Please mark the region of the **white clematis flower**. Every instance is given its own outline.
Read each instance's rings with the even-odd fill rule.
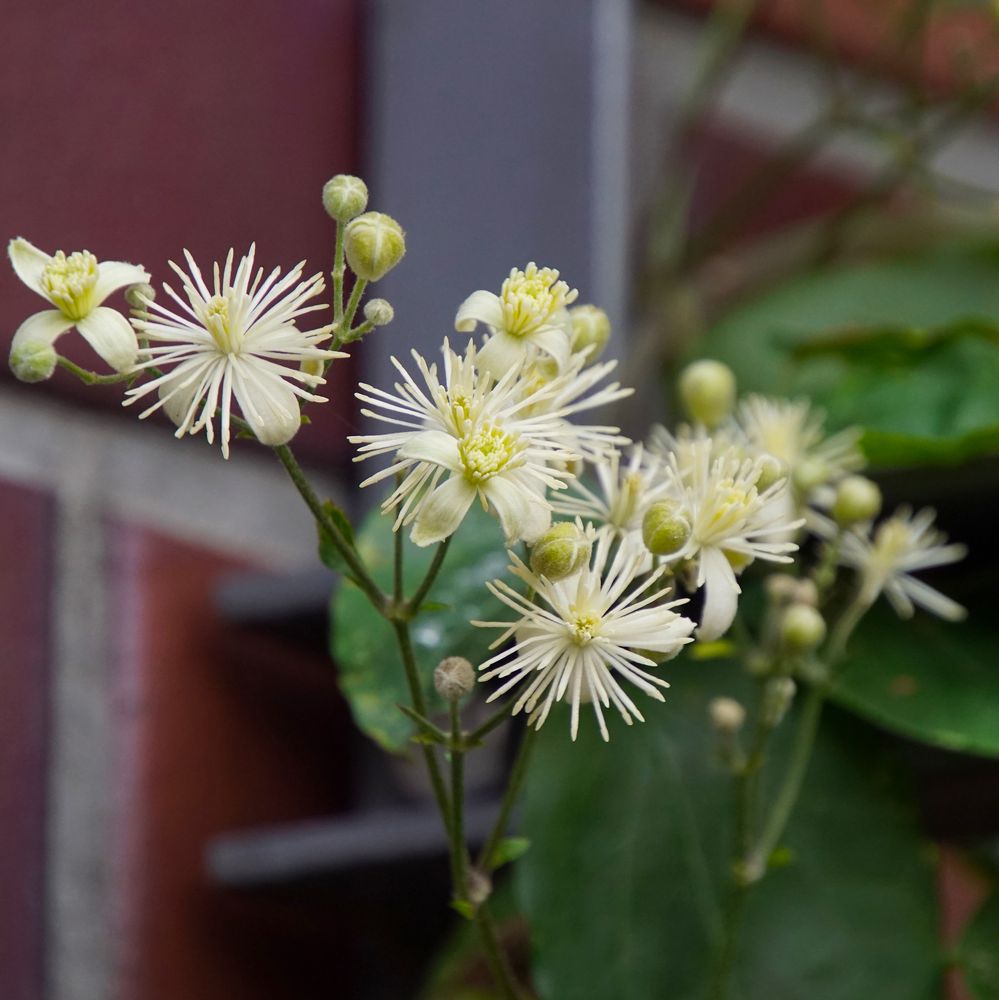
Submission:
[[[579,386],[565,384],[575,376],[560,376],[527,395],[521,390],[519,369],[511,369],[499,380],[479,369],[476,346],[470,341],[463,356],[455,353],[446,339],[443,346],[444,378],[416,352],[412,354],[425,386],[421,387],[396,359],[391,359],[402,377],[393,394],[362,383],[357,398],[375,408],[362,410],[363,415],[403,428],[390,433],[350,437],[350,442],[362,445],[355,461],[395,453],[393,464],[362,482],[363,487],[400,474],[403,479],[381,508],[397,512],[394,531],[412,523],[412,541],[421,547],[441,541],[455,532],[475,499],[498,515],[508,540],[534,542],[551,524],[551,506],[545,495],[548,489],[562,489],[572,477],[565,466],[580,456],[572,449],[582,441],[589,452],[605,451],[626,440],[617,436],[617,428],[571,425],[566,416],[607,402],[626,393],[614,383],[580,400]],[[588,390],[596,380],[588,378],[581,385]],[[596,373],[598,378],[610,371],[611,365]]]
[[[119,372],[129,371],[137,358],[138,346],[135,334],[126,318],[118,312],[101,304],[114,292],[127,286],[150,281],[150,275],[140,266],[118,261],[100,261],[86,249],[66,255],[62,250],[51,256],[19,236],[9,242],[8,255],[16,274],[25,284],[56,307],[33,314],[17,329],[11,347],[12,365],[18,353],[51,347],[60,336],[74,326],[106,363]]]
[[[551,357],[556,363],[559,371],[564,371],[572,352],[572,320],[566,307],[577,299],[578,292],[559,279],[559,272],[553,269],[539,268],[532,261],[524,270],[512,269],[508,278],[504,281],[499,295],[483,290],[473,292],[459,307],[455,320],[455,328],[458,332],[471,333],[479,322],[487,326],[492,334],[479,353],[479,365],[499,379],[512,368],[521,369],[533,350],[538,350]]]
[[[265,279],[262,267],[254,273],[255,245],[233,273],[234,252],[230,250],[223,269],[215,263],[213,284],[209,288],[192,256],[185,250],[190,275],[170,261],[181,281],[185,298],[164,283],[164,290],[180,311],[147,299],[145,315],[132,321],[142,337],[152,345],[144,349],[140,368],[170,369],[127,392],[126,406],[156,391],[159,399],[139,416],[143,418],[162,407],[177,426],[176,437],[205,430],[208,441],[213,442],[215,410],[221,411],[221,444],[223,455],[228,458],[233,398],[260,443],[275,446],[288,442],[301,426],[299,399],[323,403],[325,399],[306,390],[325,383],[321,373],[326,361],[347,355],[320,347],[333,333],[330,325],[303,333],[294,323],[299,316],[328,307],[323,303],[304,305],[325,289],[321,273],[302,281],[302,261],[282,278],[277,267]]]
[[[902,507],[877,526],[870,537],[853,530],[842,534],[839,561],[842,565],[855,569],[860,575],[860,600],[871,605],[882,591],[901,618],[912,618],[915,604],[946,620],[957,621],[966,617],[966,609],[911,575],[920,570],[956,562],[966,555],[966,547],[961,544],[944,544],[945,536],[932,526],[936,513],[930,509],[925,509],[913,515],[911,509]]]
[[[534,590],[530,600],[500,579],[487,584],[491,592],[520,616],[515,622],[472,622],[476,626],[504,629],[491,648],[502,646],[514,637],[514,645],[481,664],[483,682],[499,676],[505,682],[489,697],[490,702],[523,682],[512,712],[529,711],[529,723],[540,729],[555,702],[566,700],[571,704],[571,739],[577,737],[580,705],[591,702],[603,740],[610,739],[603,710],[613,706],[627,724],[645,719],[620,682],[625,679],[656,700],[665,701],[659,689],[670,685],[648,671],[659,663],[676,655],[690,639],[695,624],[672,610],[686,601],[663,602],[671,588],[658,586],[667,567],[644,573],[649,555],[640,546],[616,543],[613,531],[600,531],[591,564],[575,575],[556,582],[534,573],[511,551],[512,573]]]

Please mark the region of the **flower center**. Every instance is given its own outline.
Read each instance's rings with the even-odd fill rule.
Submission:
[[[230,304],[228,298],[220,295],[214,295],[207,303],[202,311],[202,318],[206,329],[212,337],[220,352],[227,354],[238,354],[242,345],[243,337],[238,325],[234,323],[230,313]]]
[[[618,493],[611,504],[609,511],[609,521],[616,527],[625,529],[630,526],[637,512],[639,504],[645,485],[643,476],[638,471],[624,474],[621,480]]]
[[[66,254],[59,250],[44,268],[41,277],[41,286],[47,297],[68,318],[79,320],[87,315],[93,307],[93,290],[97,282],[99,269],[96,257],[87,250]]]
[[[892,518],[882,523],[876,532],[872,554],[872,561],[885,571],[890,572],[901,558],[912,548],[912,539],[908,525],[903,521]]]
[[[751,486],[747,488],[727,477],[716,484],[709,500],[704,509],[695,533],[701,542],[707,542],[735,534],[750,514],[757,498],[757,490]]]
[[[525,270],[514,269],[503,284],[500,296],[505,330],[510,335],[520,337],[529,336],[547,323],[555,312],[574,301],[579,293],[574,289],[570,290],[566,282],[558,280],[559,271],[548,268],[538,268],[532,261]]]
[[[600,616],[592,612],[575,612],[570,628],[573,641],[582,646],[590,642],[594,637],[600,621]]]
[[[466,435],[458,444],[459,457],[468,480],[474,484],[486,481],[513,463],[520,449],[517,437],[492,424],[486,425]]]

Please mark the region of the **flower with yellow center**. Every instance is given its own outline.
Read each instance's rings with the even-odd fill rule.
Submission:
[[[900,508],[890,517],[880,523],[870,536],[859,531],[848,531],[842,535],[839,558],[841,564],[856,570],[860,576],[860,600],[871,605],[882,591],[901,618],[912,617],[916,604],[944,619],[955,621],[963,619],[967,614],[963,607],[910,574],[920,570],[956,562],[966,555],[966,546],[959,544],[944,544],[946,537],[932,525],[936,514],[929,508],[913,514],[910,508]]]
[[[513,622],[472,622],[477,626],[503,629],[491,648],[505,647],[512,637],[516,642],[481,665],[483,682],[498,677],[505,681],[488,699],[498,698],[515,686],[522,685],[512,712],[529,711],[529,723],[540,729],[556,701],[568,701],[571,707],[570,732],[573,740],[578,734],[580,704],[591,702],[603,739],[610,739],[603,709],[614,707],[627,725],[645,718],[621,684],[624,679],[657,701],[665,700],[659,689],[669,687],[667,682],[648,670],[677,654],[690,639],[695,624],[672,610],[685,601],[664,602],[671,590],[659,585],[666,567],[647,573],[648,554],[639,546],[617,541],[613,532],[604,529],[598,534],[591,564],[565,579],[554,581],[532,571],[512,551],[510,572],[529,587],[533,597],[527,598],[501,579],[487,584],[493,594],[520,616]]]
[[[508,540],[534,542],[551,524],[551,506],[545,492],[564,488],[572,477],[565,466],[579,457],[574,448],[582,442],[589,453],[604,452],[623,440],[614,428],[571,425],[566,416],[617,398],[623,392],[615,384],[582,397],[613,365],[599,367],[581,383],[574,375],[560,376],[525,394],[515,368],[498,380],[479,368],[476,346],[470,341],[463,355],[456,354],[445,339],[443,347],[444,380],[417,352],[412,353],[424,385],[419,384],[396,359],[392,361],[402,378],[394,394],[362,383],[357,397],[373,409],[362,409],[362,415],[397,426],[393,432],[351,437],[352,442],[361,445],[356,461],[394,453],[394,462],[362,483],[364,487],[398,475],[402,480],[383,504],[383,511],[396,511],[394,531],[412,523],[412,541],[421,546],[441,541],[456,531],[475,498],[498,516]]]
[[[135,334],[128,322],[120,313],[102,304],[113,292],[125,287],[150,281],[150,275],[140,266],[117,261],[99,262],[93,254],[85,250],[66,255],[62,250],[51,256],[19,237],[9,241],[8,252],[12,266],[21,280],[55,307],[32,315],[17,329],[11,348],[11,361],[16,370],[18,356],[23,353],[52,347],[58,338],[74,326],[106,363],[119,372],[128,371],[136,361],[138,347]]]
[[[149,346],[144,349],[140,369],[168,370],[127,392],[126,406],[156,392],[159,399],[139,416],[143,418],[162,407],[177,426],[176,437],[205,430],[209,443],[214,440],[214,416],[220,411],[222,453],[228,459],[232,403],[234,399],[258,440],[273,447],[287,442],[301,426],[299,399],[324,403],[324,398],[307,391],[325,383],[322,373],[328,360],[347,356],[319,346],[331,337],[331,326],[300,332],[295,323],[300,316],[325,308],[324,304],[304,304],[325,289],[321,273],[301,282],[304,261],[282,277],[277,267],[265,279],[262,267],[254,272],[255,245],[233,273],[234,252],[230,250],[223,269],[215,263],[213,284],[209,287],[192,257],[185,251],[190,274],[170,262],[182,283],[183,297],[164,283],[164,290],[177,308],[146,299],[144,313],[132,322]]]
[[[512,269],[508,278],[504,281],[499,295],[483,290],[474,291],[459,307],[455,321],[455,330],[465,333],[472,332],[478,323],[484,323],[492,332],[479,354],[479,365],[499,378],[509,370],[522,368],[536,349],[554,359],[560,372],[567,365],[572,351],[572,321],[567,308],[576,299],[578,292],[559,279],[559,271],[548,268],[539,268],[532,261],[524,270]]]

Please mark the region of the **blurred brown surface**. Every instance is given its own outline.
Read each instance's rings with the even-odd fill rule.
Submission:
[[[22,234],[45,251],[89,249],[101,258],[143,263],[158,282],[171,275],[166,263],[188,248],[204,270],[233,247],[239,255],[255,240],[260,265],[286,269],[305,256],[309,273],[329,270],[334,230],[320,203],[321,186],[331,174],[358,168],[360,0],[312,0],[283,5],[257,0],[181,0],[168,4],[137,4],[116,0],[55,0],[46,4],[7,4],[0,41],[0,241]],[[348,364],[340,362],[328,389],[335,402],[311,410],[312,423],[297,440],[304,456],[331,461],[346,453],[345,434],[353,408]],[[9,336],[26,317],[46,304],[21,284],[6,262],[0,268],[0,327]],[[85,389],[61,372],[44,389],[111,409],[120,403],[120,387]],[[102,367],[78,335],[65,336],[66,352],[88,367]],[[122,307],[120,295],[108,303]]]
[[[38,1000],[42,994],[43,957],[46,724],[50,652],[49,591],[52,580],[53,505],[50,497],[36,491],[2,482],[0,492],[0,756],[0,990],[3,1000]]]

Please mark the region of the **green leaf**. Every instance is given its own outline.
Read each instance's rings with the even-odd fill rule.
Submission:
[[[411,622],[411,635],[423,688],[431,713],[446,711],[446,706],[433,689],[433,670],[444,656],[463,655],[475,665],[487,658],[489,644],[495,637],[494,631],[471,626],[471,619],[502,619],[507,609],[486,590],[485,581],[504,574],[507,562],[502,533],[496,521],[477,506],[471,510],[453,540],[444,565],[430,593],[433,610],[424,610]],[[355,586],[340,586],[334,596],[331,613],[331,652],[339,667],[340,685],[349,701],[358,726],[387,750],[403,751],[416,725],[399,710],[397,703],[411,703],[401,659],[390,627]],[[391,589],[393,556],[392,520],[376,510],[366,519],[356,544],[380,586]],[[411,594],[424,576],[434,553],[434,547],[418,548],[405,539],[405,586]]]
[[[722,912],[723,876],[730,859],[729,811],[733,781],[717,762],[706,711],[710,698],[723,692],[744,697],[745,681],[729,664],[685,662],[674,669],[668,704],[649,706],[646,723],[613,731],[610,744],[603,745],[592,724],[581,728],[578,744],[570,743],[565,713],[554,713],[540,735],[527,785],[523,828],[533,847],[514,869],[536,949],[536,982],[542,996],[562,1000],[704,1000]],[[770,872],[748,900],[733,996],[743,1000],[858,1000],[928,1000],[939,995],[932,852],[916,831],[914,812],[894,762],[884,752],[873,731],[833,710],[825,716],[804,793],[776,858],[786,864]],[[785,721],[771,759],[783,761],[791,726]]]
[[[316,525],[317,529],[320,559],[327,567],[338,572],[345,572],[346,563],[327,532],[317,520]],[[346,541],[352,548],[355,544],[353,528],[345,512],[338,506],[330,500],[325,500],[322,505],[323,511],[340,531]]]
[[[963,970],[966,984],[976,1000],[999,1000],[999,896],[993,895],[980,909],[967,928],[959,944],[957,962]]]
[[[960,244],[909,257],[861,266],[838,267],[799,278],[730,312],[698,346],[698,353],[719,358],[735,369],[741,390],[810,398],[827,411],[830,430],[857,423],[866,429],[863,444],[873,463],[880,466],[949,463],[999,451],[999,394],[994,390],[999,378],[999,250],[995,246]]]
[[[505,837],[498,844],[490,860],[490,868],[496,869],[521,857],[527,852],[530,846],[530,840],[525,837]]]
[[[900,621],[886,605],[871,611],[850,643],[845,669],[834,696],[841,704],[883,726],[908,737],[948,749],[999,757],[999,664],[995,656],[995,638],[984,607],[976,614],[974,607],[967,621],[956,624],[939,621],[926,614],[918,614],[910,621]]]

